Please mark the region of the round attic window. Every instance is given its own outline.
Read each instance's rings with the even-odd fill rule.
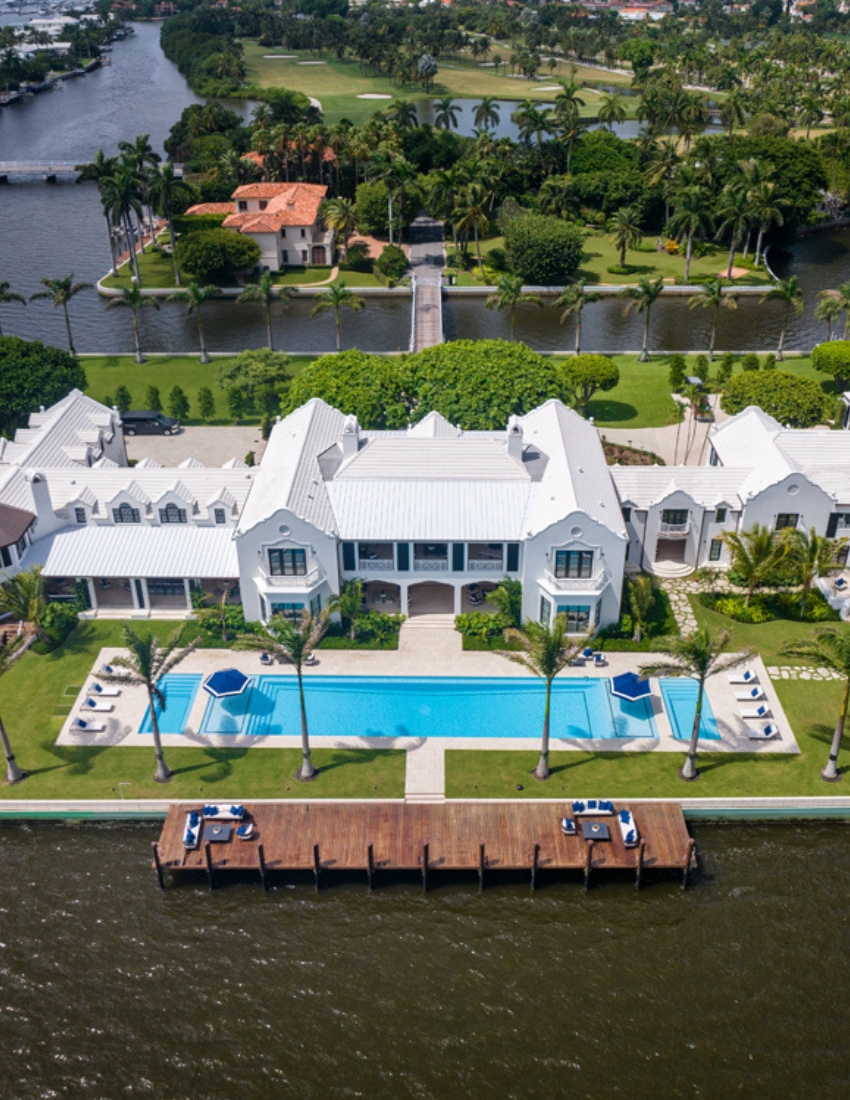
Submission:
[[[284,524],[279,527],[279,534],[286,536],[291,533],[291,528],[287,525]]]
[[[580,538],[583,533],[583,529],[579,526],[575,526],[571,528],[571,534],[573,538]]]
[[[799,484],[792,484],[788,486],[788,493],[792,495],[796,495],[799,491]]]

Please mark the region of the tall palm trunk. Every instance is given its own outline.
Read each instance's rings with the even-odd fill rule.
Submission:
[[[761,247],[762,243],[764,230],[764,225],[760,226],[757,238],[754,261],[757,268],[760,264]]]
[[[0,741],[6,762],[6,781],[10,786],[22,782],[29,774],[18,766],[14,756],[2,718],[0,718]]]
[[[173,774],[166,764],[164,757],[154,698],[152,690],[148,686],[148,691],[152,733],[157,764],[154,780],[160,784],[169,782]]]
[[[211,361],[206,349],[203,328],[201,307],[199,305],[198,310],[198,326],[200,350],[200,363],[207,364]]]
[[[742,256],[743,260],[746,260],[748,256],[750,243],[751,239],[752,229],[753,228],[749,227],[746,236]]]
[[[576,324],[575,347],[576,356],[580,354],[581,336],[581,309],[579,308],[576,313]]]
[[[714,353],[719,315],[719,308],[715,307],[713,311],[713,316],[708,354],[709,363],[713,362]]]
[[[837,760],[842,741],[850,698],[850,678],[846,684],[840,713],[831,744],[829,758],[827,764],[821,773],[823,779],[830,781],[837,781],[840,777],[837,771]]]
[[[389,241],[390,247],[393,243],[393,197],[391,188],[388,188],[388,219]]]
[[[176,237],[173,222],[173,215],[169,206],[167,218],[168,220],[169,236],[175,282],[175,286],[180,286],[181,282],[179,268],[176,259],[175,251]]]
[[[311,763],[306,707],[303,685],[302,671],[300,665],[295,667],[298,681],[301,721],[302,763],[299,777],[303,782],[315,778],[316,770]]]
[[[112,232],[112,225],[108,214],[105,214],[110,252],[111,262],[111,273],[114,277],[118,277],[117,267],[115,245]]]
[[[698,776],[696,765],[696,759],[704,694],[704,679],[700,679],[699,684],[699,689],[696,712],[690,740],[685,761],[680,774],[682,779],[689,780],[695,780]]]
[[[692,254],[692,247],[693,235],[689,234],[687,238],[687,242],[685,264],[685,282],[688,283],[689,279]]]
[[[134,335],[135,353],[135,362],[141,365],[144,361],[141,348],[138,324],[137,313],[136,309],[132,309]]]
[[[639,360],[639,361],[644,362],[648,361],[648,343],[649,329],[650,313],[648,308],[646,312],[644,328],[643,345]]]
[[[337,352],[341,352],[341,341],[340,318],[340,311],[338,306],[335,310],[335,319],[336,341],[336,348]]]
[[[734,257],[735,253],[736,239],[733,233],[733,236],[730,248],[727,275],[727,279],[731,280],[733,277]]]
[[[63,309],[70,354],[75,356],[76,352],[74,347],[71,327],[67,304],[63,304]]]
[[[127,238],[131,261],[131,265],[138,283],[141,285],[141,278],[136,249],[135,232],[131,216],[125,213],[123,217],[125,225],[125,233]]]
[[[777,358],[780,362],[785,360],[783,352],[790,307],[790,305],[786,305],[784,313],[777,353]]]
[[[544,720],[540,754],[538,762],[533,774],[537,779],[544,780],[550,776],[549,761],[549,749],[551,702],[552,678],[546,680],[546,692]]]
[[[270,351],[274,351],[273,344],[272,322],[271,311],[271,305],[267,303],[267,331],[268,347]]]

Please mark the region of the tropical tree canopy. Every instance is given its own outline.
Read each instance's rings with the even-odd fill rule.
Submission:
[[[784,425],[788,424],[797,428],[810,428],[823,422],[831,412],[823,391],[818,383],[811,379],[792,375],[778,370],[764,372],[744,372],[734,376],[725,384],[721,400],[721,408],[731,416],[751,405],[757,406]]]
[[[522,214],[507,221],[503,227],[507,265],[514,274],[520,277],[526,285],[543,286],[560,286],[565,284],[577,269],[582,257],[584,237],[578,228],[557,218],[534,214]]]
[[[597,391],[608,391],[616,387],[620,379],[619,368],[610,358],[597,354],[580,354],[564,361],[559,368],[560,377],[565,390],[574,406],[581,415],[586,415],[587,406]]]
[[[43,405],[48,406],[64,398],[73,387],[85,391],[87,382],[84,370],[76,358],[66,351],[35,341],[27,341],[17,336],[0,337],[0,430],[12,430],[20,420]]]
[[[224,283],[237,272],[251,267],[259,261],[261,252],[259,245],[250,237],[229,229],[211,229],[185,235],[179,239],[175,251],[175,257],[179,267],[204,282]]]

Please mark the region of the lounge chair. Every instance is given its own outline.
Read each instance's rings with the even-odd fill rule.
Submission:
[[[610,815],[614,813],[614,807],[612,802],[605,800],[590,799],[586,801],[574,801],[572,804],[572,811],[577,816],[600,815]]]
[[[756,673],[749,669],[742,674],[731,675],[727,678],[730,685],[744,685],[754,683],[758,683],[758,677]]]
[[[315,665],[317,662],[317,658],[315,652],[312,651],[306,655],[304,659],[304,664],[311,665]]]
[[[121,688],[104,686],[97,682],[94,682],[89,689],[91,693],[101,697],[118,697],[121,693]]]
[[[595,667],[602,667],[607,666],[608,662],[606,656],[601,652],[595,652],[593,658]]]
[[[87,732],[103,732],[106,728],[105,723],[94,721],[87,721],[77,716],[72,723],[72,729],[76,731]]]
[[[245,815],[244,807],[240,804],[208,804],[203,806],[201,813],[204,820],[211,821],[241,821]]]
[[[248,840],[253,837],[254,827],[253,823],[249,822],[238,826],[236,830],[236,835],[239,840]]]
[[[764,689],[760,686],[755,686],[748,691],[743,693],[739,692],[734,693],[737,701],[754,701],[764,699],[765,695]]]
[[[83,703],[81,709],[100,712],[112,712],[114,708],[114,704],[105,702],[101,700],[97,700],[87,697]]]
[[[199,845],[202,826],[202,819],[201,815],[198,811],[194,810],[187,813],[187,819],[183,835],[183,843],[185,848],[190,849],[196,849]]]
[[[629,810],[623,809],[618,813],[618,819],[624,844],[628,848],[637,846],[639,842],[639,833],[633,816]]]
[[[273,665],[273,659],[271,655],[265,652],[261,652],[259,658],[261,665],[268,666]]]
[[[779,730],[777,726],[772,723],[766,723],[758,728],[750,726],[747,727],[747,735],[749,739],[758,740],[765,740],[774,739],[779,737]]]
[[[109,664],[105,664],[101,667],[100,672],[117,677],[126,677],[130,676],[130,670],[120,666],[114,666]]]
[[[565,836],[575,836],[577,833],[576,825],[574,820],[567,817],[565,817],[560,820],[561,829]]]
[[[838,591],[842,591],[848,587],[848,582],[846,578],[841,576],[835,580],[834,584],[834,588]]]
[[[764,704],[758,707],[746,709],[741,709],[740,713],[742,718],[746,720],[766,718],[770,716],[770,707]]]

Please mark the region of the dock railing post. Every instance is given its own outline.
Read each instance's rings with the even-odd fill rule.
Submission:
[[[266,868],[264,850],[263,844],[261,842],[258,846],[258,855],[260,875],[263,889],[267,890]]]
[[[531,868],[531,889],[533,892],[536,888],[536,880],[538,867],[540,846],[539,843],[535,843],[533,847],[532,863]]]
[[[592,839],[587,842],[586,859],[584,871],[584,880],[585,890],[589,889],[590,874],[592,869],[592,859],[594,842]]]
[[[367,865],[368,887],[371,892],[373,889],[374,861],[374,851],[373,844],[370,843],[367,848]]]
[[[486,864],[485,846],[484,842],[480,842],[479,847],[479,890],[483,891],[484,887],[484,875]]]
[[[422,866],[422,883],[424,891],[428,889],[428,874],[429,852],[429,843],[423,843]]]
[[[159,850],[159,845],[155,840],[152,844],[152,852],[157,876],[160,889],[165,891],[165,885]]]
[[[320,888],[320,869],[321,871],[319,844],[315,843],[313,846],[313,859],[315,883],[316,892],[318,892]]]
[[[696,842],[693,838],[689,838],[682,878],[682,889],[686,889],[688,885],[690,868],[696,844]]]
[[[205,842],[205,855],[207,871],[208,875],[209,889],[212,890],[214,885],[213,878],[213,863],[211,851],[211,846],[209,842]]]
[[[644,856],[645,840],[641,839],[638,846],[636,873],[636,881],[635,883],[636,889],[640,889],[642,876]]]

